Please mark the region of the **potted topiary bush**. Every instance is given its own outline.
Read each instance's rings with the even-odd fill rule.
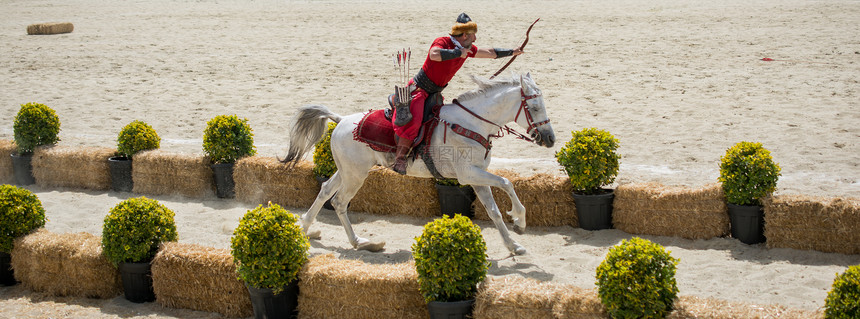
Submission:
[[[458,214],[451,218],[443,216],[425,225],[421,235],[412,246],[412,252],[418,276],[419,290],[427,303],[431,318],[465,318],[471,315],[478,284],[485,279],[487,270],[490,264],[487,260],[486,244],[482,236],[480,227],[472,223],[469,218]]]
[[[243,157],[255,155],[256,151],[253,141],[253,133],[247,119],[240,119],[235,115],[219,115],[209,121],[204,132],[203,143],[203,148],[213,164],[212,168],[215,176],[216,194],[219,198],[234,198],[234,181],[232,176],[235,162]]]
[[[308,260],[310,243],[297,222],[297,217],[271,201],[265,209],[262,205],[246,213],[235,230],[231,239],[231,252],[240,280],[244,281],[249,290],[254,311],[256,318],[282,318],[295,316],[298,296],[298,272]]]
[[[598,292],[601,301],[611,318],[663,318],[671,311],[678,292],[675,276],[678,259],[673,258],[661,245],[640,238],[636,237],[629,240],[624,240],[618,245],[611,248],[603,262],[598,266],[596,273]]]
[[[120,132],[117,138],[117,155],[108,159],[111,173],[112,189],[116,191],[131,192],[133,188],[132,171],[132,159],[133,155],[143,150],[156,149],[160,147],[160,138],[152,127],[146,123],[141,121],[135,120],[124,127]]]
[[[825,318],[837,318],[839,319],[860,318],[860,265],[850,266],[844,273],[837,275],[833,282],[832,287],[825,300]]]
[[[337,171],[337,167],[334,161],[330,144],[332,132],[338,123],[328,122],[326,131],[321,140],[315,144],[313,155],[313,161],[314,165],[312,171],[317,181],[321,184],[325,182]],[[327,209],[333,210],[334,209],[331,204],[330,199],[325,202],[324,207]]]
[[[596,230],[612,228],[612,204],[614,197],[614,190],[601,188],[614,182],[619,168],[619,156],[616,152],[620,142],[608,132],[594,128],[587,128],[576,132],[572,132],[572,137],[555,155],[558,162],[566,172],[573,187],[573,194],[580,227],[587,230]]]
[[[474,190],[470,185],[461,185],[457,179],[435,179],[435,186],[437,190],[441,214],[453,217],[458,213],[470,218],[474,218],[474,212],[472,208],[472,204],[476,198]]]
[[[14,240],[19,237],[30,233],[35,230],[44,226],[46,221],[44,208],[37,196],[28,190],[9,185],[0,185],[0,285],[10,286],[16,284],[13,271],[10,266],[11,259],[10,254],[12,250]]]
[[[171,242],[179,240],[174,219],[174,212],[156,200],[143,197],[126,199],[112,208],[104,220],[102,236],[102,247],[103,253],[107,259],[119,268],[121,274],[126,300],[138,303],[147,302],[155,300],[151,275],[151,261],[155,256],[162,242]]]
[[[731,236],[747,244],[752,244],[764,242],[763,227],[764,220],[761,199],[771,194],[776,188],[778,178],[781,170],[778,164],[773,161],[769,151],[762,147],[762,143],[740,142],[727,150],[725,155],[721,157],[719,182],[721,182],[726,197],[731,226]]]
[[[60,121],[54,110],[43,104],[31,102],[32,103],[22,104],[20,109],[15,118],[13,127],[14,135],[14,141],[16,145],[16,153],[11,154],[16,182],[20,185],[30,185],[36,183],[32,173],[32,157],[34,149],[39,146],[56,144],[59,140],[58,134],[60,130]]]

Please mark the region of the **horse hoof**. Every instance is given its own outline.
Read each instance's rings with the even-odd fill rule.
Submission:
[[[524,233],[524,229],[518,225],[514,224],[516,225],[513,225],[513,231],[518,234],[521,235],[525,234]]]
[[[383,250],[384,248],[385,242],[366,242],[360,244],[355,248],[358,250],[364,250],[372,252],[378,252]]]
[[[517,247],[511,252],[515,255],[525,255],[527,252],[525,248],[519,245],[517,245]]]
[[[321,239],[321,232],[320,230],[316,230],[308,233],[307,232],[307,237],[310,239],[314,239],[316,240]]]

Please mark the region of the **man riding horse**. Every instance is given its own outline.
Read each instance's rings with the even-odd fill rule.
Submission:
[[[407,162],[407,157],[419,132],[424,116],[425,102],[429,99],[437,104],[442,104],[441,92],[468,58],[496,58],[519,55],[524,52],[520,49],[479,49],[473,44],[476,40],[477,25],[466,13],[461,13],[458,17],[448,36],[440,37],[434,40],[422,67],[409,84],[410,91],[410,102],[396,104],[394,115],[392,119],[397,140],[395,161],[392,169],[402,175],[406,174]]]

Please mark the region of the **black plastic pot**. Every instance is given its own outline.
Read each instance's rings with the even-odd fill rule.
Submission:
[[[587,230],[599,230],[612,228],[612,214],[614,195],[614,190],[607,190],[607,192],[602,194],[586,195],[573,193],[580,228]]]
[[[11,267],[11,257],[8,253],[4,252],[0,252],[0,285],[7,286],[11,286],[17,284],[17,282],[14,277],[14,272]]]
[[[19,155],[15,153],[12,153],[11,156],[15,180],[18,185],[30,185],[35,184],[35,179],[32,173],[32,159],[33,155],[32,153],[23,155]]]
[[[133,190],[132,169],[132,159],[127,157],[117,156],[108,158],[111,180],[111,185],[113,190],[119,192],[130,192]]]
[[[435,184],[438,193],[438,197],[440,205],[440,211],[442,215],[446,215],[452,217],[457,213],[470,218],[474,218],[474,212],[472,208],[472,204],[476,198],[475,192],[471,186],[467,186],[445,185]]]
[[[236,163],[220,163],[211,165],[214,174],[217,198],[233,198],[235,195],[235,185],[233,177],[233,170]]]
[[[289,284],[278,294],[273,294],[272,289],[252,287],[246,284],[248,288],[254,312],[254,317],[257,319],[291,318],[297,318],[298,293],[299,294],[298,280],[295,280]]]
[[[763,234],[764,218],[763,210],[761,206],[753,205],[743,205],[727,204],[731,225],[731,236],[738,239],[745,244],[755,244],[767,241]]]
[[[154,301],[156,299],[152,285],[151,264],[147,263],[120,263],[119,268],[122,280],[123,287],[126,299],[135,303],[141,303]]]
[[[451,302],[446,302],[432,301],[427,304],[428,311],[431,319],[464,319],[471,316],[475,299],[470,300]]]

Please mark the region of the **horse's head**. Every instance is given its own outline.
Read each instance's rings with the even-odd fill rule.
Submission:
[[[520,108],[515,119],[516,123],[527,130],[527,134],[529,134],[536,144],[550,148],[554,145],[555,139],[555,135],[549,120],[540,89],[539,89],[529,73],[520,77],[521,91],[521,103]]]

